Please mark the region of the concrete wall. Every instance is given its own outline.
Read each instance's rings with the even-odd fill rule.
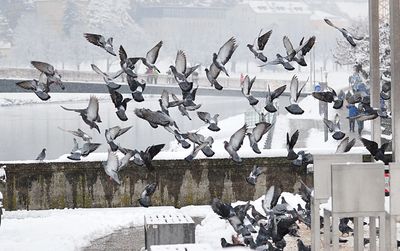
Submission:
[[[143,168],[130,164],[127,170],[120,173],[122,182],[121,186],[110,180],[103,170],[100,162],[37,163],[27,164],[7,164],[7,184],[0,184],[0,190],[4,196],[4,205],[7,210],[30,209],[68,208],[85,207],[113,207],[138,206],[137,200],[145,185],[151,182],[158,182],[158,188],[153,197],[153,205],[170,205],[178,207],[193,204],[209,204],[214,197],[221,198],[225,201],[250,200],[258,198],[264,194],[269,186],[274,185],[281,186],[284,191],[294,192],[300,187],[299,180],[300,178],[308,184],[312,184],[312,177],[299,170],[293,169],[285,158],[252,158],[244,160],[243,165],[237,165],[228,159],[218,159],[196,160],[189,164],[183,160],[162,160],[154,161],[155,171],[150,172]],[[264,173],[260,177],[255,187],[246,183],[245,178],[250,172],[254,163],[266,168]]]

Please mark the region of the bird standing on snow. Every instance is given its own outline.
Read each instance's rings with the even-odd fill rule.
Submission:
[[[148,207],[151,206],[151,197],[154,193],[156,190],[157,185],[156,183],[152,183],[147,185],[146,186],[143,191],[139,199],[138,200],[140,205],[144,207]]]
[[[86,33],[82,34],[84,35],[88,42],[89,42],[104,49],[107,52],[114,56],[116,56],[116,54],[113,49],[113,38],[111,37],[106,40],[104,36],[98,34]]]
[[[43,148],[39,155],[37,156],[36,160],[43,161],[46,157],[46,148]]]

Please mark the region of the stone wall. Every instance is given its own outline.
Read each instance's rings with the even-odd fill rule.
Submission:
[[[187,205],[209,204],[213,197],[221,198],[225,201],[250,200],[258,198],[264,194],[270,185],[279,185],[284,191],[295,192],[299,187],[300,178],[308,184],[312,184],[312,175],[307,175],[302,171],[293,169],[285,158],[258,158],[244,159],[243,165],[238,165],[227,159],[201,159],[188,163],[183,160],[160,160],[154,161],[155,171],[151,172],[142,167],[135,166],[131,163],[128,168],[120,173],[122,182],[120,186],[108,178],[104,171],[100,162],[34,163],[28,164],[7,164],[7,184],[0,184],[0,190],[4,196],[4,205],[7,210],[91,207],[113,207],[138,206],[137,200],[146,184],[153,182],[158,182],[157,190],[152,199],[153,205],[167,205],[179,207]],[[260,176],[256,186],[252,186],[246,183],[245,178],[250,172],[255,163],[265,168],[265,172]]]

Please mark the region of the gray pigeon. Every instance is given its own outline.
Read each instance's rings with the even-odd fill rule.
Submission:
[[[137,78],[137,74],[133,71],[135,69],[135,65],[139,60],[139,58],[128,58],[127,54],[125,50],[122,45],[121,45],[119,49],[120,64],[122,71],[128,75],[126,76],[129,76],[133,78]]]
[[[39,155],[37,156],[36,160],[43,161],[46,157],[46,148],[43,148]]]
[[[96,122],[101,122],[101,120],[98,112],[99,110],[99,102],[97,97],[93,96],[91,96],[89,102],[88,107],[84,109],[77,109],[67,108],[63,106],[61,106],[64,110],[71,111],[73,111],[79,113],[82,118],[84,122],[90,126],[90,129],[95,128],[100,134],[100,130]]]
[[[282,64],[285,69],[290,71],[295,69],[289,62],[289,60],[287,58],[283,57],[278,53],[277,55],[276,53],[276,59],[265,64],[259,66],[259,67],[263,67],[269,65],[275,65]]]
[[[334,132],[332,136],[335,140],[340,140],[344,138],[345,134],[345,133],[342,132],[340,128],[340,121],[339,116],[340,115],[336,114],[334,120],[334,121],[329,120],[324,118],[323,121],[328,128],[330,132]]]
[[[92,137],[91,137],[86,133],[80,129],[78,128],[76,131],[72,130],[67,130],[60,127],[58,127],[60,130],[71,133],[72,134],[75,136],[82,138],[82,140],[87,141],[85,142],[90,142],[92,139]]]
[[[108,74],[100,70],[95,64],[91,64],[91,68],[98,74],[102,77],[106,85],[110,88],[115,90],[120,88],[121,86],[121,85],[114,83],[113,80],[120,76],[123,72],[123,70],[122,69],[115,73],[111,75]]]
[[[277,111],[276,107],[274,105],[273,101],[279,97],[285,91],[286,87],[286,85],[279,87],[272,92],[270,91],[270,87],[268,84],[268,92],[267,92],[265,109],[266,110],[271,113],[273,113]]]
[[[304,111],[298,104],[298,100],[300,96],[301,92],[305,86],[305,83],[300,89],[299,87],[299,83],[298,79],[296,75],[295,74],[292,78],[290,86],[290,105],[285,107],[288,112],[295,115],[299,115],[304,113]]]
[[[185,53],[181,50],[180,49],[177,53],[175,61],[175,66],[171,65],[170,68],[173,75],[175,79],[178,83],[182,90],[183,91],[190,91],[191,87],[192,87],[193,83],[188,83],[190,82],[186,79],[201,65],[197,65],[192,67],[187,67],[187,62]]]
[[[61,76],[62,77],[60,74],[53,66],[48,63],[37,61],[31,61],[31,64],[38,70],[42,73],[46,75],[47,79],[47,85],[49,86],[54,83],[55,84],[59,85],[62,90],[66,89],[61,80]]]
[[[361,40],[364,38],[362,37],[356,36],[352,34],[344,28],[340,28],[336,26],[328,19],[324,19],[325,22],[329,25],[335,28],[341,32],[342,34],[350,44],[354,47],[356,46],[356,44],[354,40]]]
[[[197,133],[198,132],[187,132],[180,135],[185,139],[188,139],[195,144],[194,147],[193,151],[190,155],[185,158],[186,161],[192,161],[196,156],[199,151],[202,151],[204,155],[208,157],[212,157],[215,153],[211,148],[213,143],[214,143],[214,139],[210,136],[206,138],[202,135]]]
[[[125,133],[130,129],[133,127],[131,126],[124,128],[119,127],[121,126],[115,126],[105,130],[105,136],[106,140],[110,147],[112,151],[117,151],[118,149],[118,147],[114,142],[115,139]]]
[[[91,43],[102,48],[109,53],[114,56],[116,56],[116,54],[113,49],[113,38],[111,37],[106,40],[104,36],[97,34],[88,33],[84,33],[84,37]]]
[[[251,185],[255,185],[257,181],[258,176],[261,175],[262,171],[259,166],[255,165],[254,164],[253,168],[248,177],[246,177],[246,181]]]
[[[303,44],[304,36],[302,39],[298,48],[294,49],[292,44],[287,36],[284,36],[283,39],[284,46],[286,50],[287,54],[286,58],[289,62],[294,61],[298,63],[299,65],[303,66],[307,66],[304,57],[311,49],[313,46],[315,42],[315,36],[312,37],[308,39],[306,43]]]
[[[179,100],[176,96],[175,94],[171,93],[172,97],[175,100],[171,101],[169,99],[169,95],[168,91],[164,90],[163,91],[159,100],[161,111],[168,115],[169,115],[169,113],[168,108],[173,107],[175,107],[183,104],[184,102],[183,100]]]
[[[229,154],[234,162],[239,163],[243,162],[237,153],[238,149],[239,150],[243,143],[243,141],[245,137],[247,129],[247,125],[245,123],[242,127],[231,136],[229,142],[225,141],[224,142],[224,147],[225,149]]]
[[[263,62],[267,62],[267,58],[262,52],[264,49],[272,33],[272,30],[269,31],[261,35],[262,30],[261,29],[259,35],[257,39],[257,44],[255,44],[255,42],[252,44],[247,44],[247,46],[249,49],[254,55],[257,58]]]
[[[95,143],[87,142],[82,145],[82,147],[79,147],[79,146],[75,139],[74,140],[74,146],[72,150],[71,151],[71,155],[67,156],[68,159],[73,160],[77,160],[77,161],[81,160],[81,157],[85,157],[89,155],[91,153],[98,149],[98,147],[102,144],[98,143]]]
[[[355,144],[355,138],[349,141],[349,137],[345,137],[338,146],[336,150],[336,153],[344,153],[350,151],[350,150]]]
[[[200,119],[206,123],[209,124],[208,129],[216,132],[220,130],[220,129],[217,124],[218,122],[218,120],[219,114],[215,114],[212,118],[210,114],[211,113],[198,111],[197,114]]]
[[[34,79],[32,80],[27,80],[21,81],[16,83],[16,85],[24,89],[32,91],[42,100],[45,101],[49,99],[50,99],[50,95],[47,93],[50,91],[46,75],[42,73],[39,78],[39,80]]]
[[[160,73],[160,71],[155,65],[156,60],[157,60],[160,49],[162,47],[163,43],[163,41],[160,41],[151,49],[147,52],[146,57],[140,57],[134,58],[140,60],[141,60],[143,64],[147,66],[147,68],[152,69],[154,69]]]
[[[107,175],[117,183],[120,185],[121,183],[120,179],[118,175],[118,169],[120,165],[118,157],[115,152],[113,152],[109,150],[108,152],[108,156],[107,161],[102,163],[104,169]]]
[[[114,105],[117,110],[116,113],[118,117],[121,121],[127,121],[128,119],[126,115],[127,105],[128,102],[132,100],[133,99],[127,98],[123,98],[122,94],[115,90],[109,87],[109,91],[111,98],[112,101]]]
[[[295,153],[293,149],[294,149],[294,147],[297,142],[299,135],[299,130],[296,130],[290,138],[289,139],[289,134],[288,132],[286,136],[287,142],[286,144],[288,153],[287,155],[287,159],[290,160],[294,160],[298,158],[298,154]]]
[[[261,154],[261,152],[258,147],[258,144],[256,144],[260,141],[264,134],[266,134],[272,126],[270,123],[264,122],[260,122],[256,124],[256,125],[252,130],[251,132],[247,132],[246,134],[248,135],[249,139],[250,145],[255,153]]]
[[[176,123],[171,117],[164,113],[160,111],[153,111],[149,109],[145,108],[136,108],[134,111],[137,116],[142,119],[146,120],[153,128],[157,128],[159,124],[160,125],[164,127],[174,126],[178,129],[179,129]]]
[[[132,93],[132,95],[133,99],[137,102],[141,102],[144,101],[143,93],[146,87],[146,82],[142,79],[141,78],[140,83],[136,78],[129,76],[131,75],[127,75],[127,82]]]
[[[256,77],[250,80],[250,79],[248,75],[246,75],[243,81],[243,86],[242,84],[241,90],[242,94],[246,97],[249,102],[250,105],[253,106],[258,104],[259,100],[258,100],[251,95],[251,89],[256,79]]]
[[[154,193],[156,190],[157,185],[156,183],[152,183],[147,185],[146,186],[141,195],[139,199],[138,200],[140,205],[144,207],[148,207],[151,206],[151,197]]]

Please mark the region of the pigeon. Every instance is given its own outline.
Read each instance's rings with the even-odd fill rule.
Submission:
[[[133,127],[131,126],[124,128],[119,127],[121,126],[115,126],[105,130],[105,136],[106,140],[110,147],[112,151],[117,151],[118,149],[118,147],[114,142],[115,139],[125,133],[130,129]]]
[[[255,165],[254,164],[253,168],[248,177],[246,177],[246,181],[251,185],[255,185],[257,181],[258,176],[261,175],[262,171],[259,166]]]
[[[282,57],[279,53],[277,54],[276,55],[276,59],[265,64],[259,66],[259,67],[263,67],[269,65],[276,65],[281,64],[286,70],[291,71],[295,69],[289,62],[286,58]]]
[[[187,142],[177,130],[174,130],[174,136],[177,141],[178,141],[178,145],[179,144],[185,149],[187,149],[191,147],[191,144]]]
[[[139,152],[140,159],[141,159],[143,164],[142,165],[146,166],[150,171],[154,170],[154,167],[153,167],[151,162],[154,157],[158,154],[165,145],[166,144],[157,144],[159,145],[154,145],[147,147],[147,148],[144,152],[142,151]],[[136,161],[135,163],[141,163],[137,161]]]
[[[263,62],[267,62],[267,58],[262,52],[264,49],[272,33],[272,30],[269,31],[261,35],[262,31],[261,29],[258,38],[255,40],[257,40],[257,44],[255,44],[255,42],[252,44],[247,44],[247,46],[249,49],[254,55],[257,58]]]
[[[297,239],[297,243],[298,251],[311,251],[311,246],[306,246],[301,239]]]
[[[348,218],[341,218],[339,222],[339,230],[342,234],[342,236],[346,234],[349,236],[350,232],[353,232],[353,230],[349,225],[348,227],[348,223],[350,219]]]
[[[200,119],[206,123],[209,124],[208,129],[215,132],[219,131],[220,129],[217,124],[218,122],[218,120],[219,114],[215,114],[212,118],[210,114],[211,113],[198,111],[197,114]]]
[[[7,177],[6,178],[6,173],[5,168],[6,170],[6,165],[4,165],[0,167],[0,182],[6,183]]]
[[[356,45],[356,44],[354,40],[361,40],[365,38],[357,36],[356,36],[352,34],[344,28],[340,28],[334,25],[330,20],[325,18],[324,21],[329,25],[335,28],[341,32],[342,34],[351,45],[351,46],[355,47]]]
[[[328,86],[328,90],[320,92],[312,92],[312,96],[317,99],[324,102],[330,103],[334,102],[333,108],[336,109],[340,109],[343,105],[345,97],[345,94],[342,89],[339,93],[339,95],[336,94],[335,90],[329,87]]]
[[[181,50],[180,49],[177,53],[175,61],[175,66],[171,65],[170,68],[173,75],[175,79],[178,83],[182,90],[183,91],[188,91],[190,90],[193,83],[189,83],[187,79],[200,65],[196,65],[192,67],[188,67],[187,65],[186,54]]]
[[[340,115],[336,114],[334,120],[334,121],[329,120],[325,118],[324,117],[323,121],[328,128],[330,132],[334,132],[332,136],[335,140],[340,140],[344,138],[345,137],[345,133],[342,132],[340,128],[340,121],[339,116]]]
[[[46,100],[50,99],[50,95],[47,93],[50,91],[46,76],[42,73],[39,78],[39,80],[34,79],[32,80],[27,80],[21,81],[16,83],[16,85],[24,89],[32,91],[43,101],[48,101]]]
[[[264,197],[264,200],[262,200],[262,208],[263,208],[265,213],[269,215],[272,210],[277,204],[282,191],[279,187],[271,186],[267,191]]]
[[[298,79],[296,75],[295,74],[292,78],[290,86],[290,105],[285,107],[288,112],[295,115],[299,115],[304,113],[304,111],[298,104],[298,100],[300,96],[301,92],[305,86],[305,83],[299,90],[299,83]]]
[[[127,74],[127,76],[129,76],[133,78],[137,78],[137,74],[133,71],[135,69],[135,65],[139,60],[139,58],[128,58],[127,54],[125,50],[122,45],[121,45],[119,49],[120,65],[123,72]]]
[[[298,158],[292,161],[292,165],[295,167],[299,167],[306,166],[309,164],[313,163],[313,158],[312,154],[306,152],[302,150],[302,151],[297,152]]]
[[[242,127],[231,136],[229,142],[225,141],[224,142],[224,147],[225,149],[229,154],[233,161],[237,163],[241,163],[243,161],[242,160],[237,153],[238,149],[239,150],[243,143],[244,138],[246,134],[247,128],[247,124],[244,124]]]
[[[294,58],[293,59],[300,65],[305,67],[307,64],[305,61],[304,56],[311,50],[315,43],[316,38],[315,36],[311,36],[303,45],[304,36],[300,42],[299,49]]]
[[[222,71],[224,72],[226,76],[229,76],[225,67],[224,68],[225,65],[229,60],[238,46],[236,43],[236,39],[232,36],[222,47],[221,46],[217,55],[217,53],[213,53],[213,62],[210,66],[210,69],[205,68],[207,78],[211,84],[211,86],[213,86],[218,90],[222,90],[222,86],[216,80],[221,70]]]
[[[80,129],[78,128],[76,131],[72,130],[67,130],[60,127],[58,127],[60,130],[71,133],[72,134],[75,136],[82,138],[82,140],[87,141],[85,142],[90,142],[92,139],[92,137],[91,137],[86,133]]]
[[[156,60],[157,60],[160,49],[162,47],[163,43],[163,41],[160,41],[151,49],[147,52],[146,57],[138,57],[137,59],[141,60],[144,65],[147,66],[148,69],[155,69],[159,74],[160,72],[160,71],[155,65]]]
[[[87,33],[83,33],[84,37],[91,43],[102,48],[107,52],[114,56],[116,56],[116,54],[113,49],[113,39],[114,38],[110,37],[106,40],[104,36],[97,34]]]
[[[68,159],[77,161],[81,160],[81,157],[85,157],[89,155],[91,153],[98,149],[98,147],[102,144],[98,143],[95,143],[87,142],[82,145],[82,147],[79,147],[78,143],[74,140],[74,147],[71,152],[71,155],[67,156]]]
[[[232,243],[228,243],[225,238],[221,238],[221,247],[225,248],[230,247],[241,246],[245,246],[245,244],[239,244],[241,243],[236,244]]]
[[[249,138],[250,145],[255,153],[261,154],[261,152],[258,147],[258,144],[257,144],[261,139],[269,130],[272,126],[270,123],[266,122],[260,122],[256,124],[256,125],[252,130],[251,132],[247,132],[246,134]]]
[[[198,87],[192,89],[191,91],[187,92],[182,92],[182,96],[184,103],[182,104],[186,107],[195,107],[199,106],[194,103],[196,96],[197,91],[199,86],[196,86]]]
[[[153,128],[157,128],[159,124],[160,125],[164,127],[174,126],[178,129],[179,129],[175,122],[171,117],[164,113],[160,111],[153,111],[149,109],[145,108],[135,108],[134,112],[138,117],[147,121]]]
[[[216,153],[211,149],[213,142],[214,144],[214,139],[210,136],[206,138],[202,135],[196,132],[179,133],[175,131],[177,133],[183,138],[188,140],[199,146],[200,147],[196,149],[196,146],[190,157],[188,156],[186,160],[190,161],[195,157],[199,150],[201,150],[207,157],[211,157]]]
[[[349,141],[349,137],[345,137],[338,146],[336,150],[336,153],[344,153],[350,151],[350,150],[355,144],[355,139],[353,139]]]
[[[178,109],[181,113],[182,116],[186,116],[189,120],[192,120],[186,108],[183,104],[183,102],[182,100],[182,104],[180,104],[178,105]],[[172,93],[171,95],[175,102],[179,103],[180,101],[175,94]]]
[[[119,184],[120,186],[121,182],[118,175],[118,168],[120,164],[119,161],[118,157],[115,152],[113,152],[109,150],[108,152],[108,156],[107,161],[102,163],[104,169],[107,175],[112,179],[118,184]]]
[[[144,101],[143,92],[145,90],[146,86],[146,82],[142,79],[141,78],[140,82],[134,77],[129,76],[131,75],[127,75],[127,82],[130,89],[131,90],[133,99],[137,102],[141,102]]]
[[[156,191],[157,183],[153,183],[146,185],[146,186],[141,194],[140,198],[138,200],[139,204],[143,207],[147,207],[151,206],[151,197],[154,193]]]
[[[209,157],[213,156],[215,153],[210,147],[210,143],[208,142],[204,142],[199,145],[195,146],[191,154],[186,157],[185,158],[186,161],[191,162],[197,155],[199,151],[203,151],[203,153],[205,148],[206,148],[210,149],[207,151],[211,152],[207,155],[211,155],[207,157]]]
[[[109,75],[106,73],[100,70],[95,64],[91,64],[91,68],[98,74],[102,77],[104,81],[107,86],[108,87],[115,90],[120,88],[121,86],[121,85],[114,83],[113,80],[120,76],[123,72],[123,70],[122,69],[115,73],[111,75]]]
[[[98,113],[99,109],[99,102],[97,97],[93,96],[91,96],[89,102],[88,107],[84,109],[77,109],[67,108],[63,106],[61,106],[64,110],[71,111],[73,111],[79,113],[82,118],[84,122],[90,126],[90,129],[95,128],[100,134],[100,130],[96,122],[102,122]]]
[[[183,100],[179,100],[173,93],[171,94],[174,100],[175,101],[170,101],[169,99],[169,95],[168,91],[164,90],[163,91],[159,100],[160,105],[162,112],[163,112],[168,115],[169,115],[168,108],[178,106],[184,103],[184,101]]]
[[[116,113],[118,118],[122,121],[127,121],[128,119],[126,115],[127,105],[128,102],[132,100],[133,99],[127,98],[123,98],[122,94],[115,90],[109,87],[109,91],[111,98],[112,101],[114,105],[117,110]]]
[[[268,90],[266,98],[266,104],[264,108],[269,112],[272,113],[276,112],[277,110],[273,103],[273,101],[279,97],[285,90],[286,89],[286,85],[281,86],[276,89],[271,93],[269,84],[268,86]]]
[[[249,76],[247,74],[244,79],[243,84],[241,88],[241,91],[244,96],[245,97],[246,97],[249,102],[250,105],[253,106],[258,104],[259,100],[258,100],[251,95],[251,89],[256,79],[256,77],[250,80]]]
[[[298,154],[295,153],[293,149],[295,145],[297,142],[299,135],[299,130],[296,130],[290,138],[289,140],[289,133],[287,133],[287,144],[286,142],[288,154],[287,155],[287,159],[290,160],[294,160],[298,158]]]
[[[36,160],[43,161],[46,157],[46,148],[43,148],[39,155],[36,157]]]
[[[56,69],[50,64],[44,62],[36,61],[31,61],[31,64],[38,70],[42,73],[46,75],[47,79],[47,85],[49,86],[54,83],[60,86],[60,87],[63,91],[65,88],[62,81],[61,82],[61,77],[62,77]]]
[[[390,159],[390,157],[386,157],[385,154],[386,149],[389,145],[390,142],[385,143],[380,146],[382,147],[379,147],[377,143],[373,141],[361,137],[361,140],[363,144],[366,148],[371,154],[373,157],[374,155],[374,159],[378,161],[379,160],[383,161],[385,164],[386,165],[389,163]]]

